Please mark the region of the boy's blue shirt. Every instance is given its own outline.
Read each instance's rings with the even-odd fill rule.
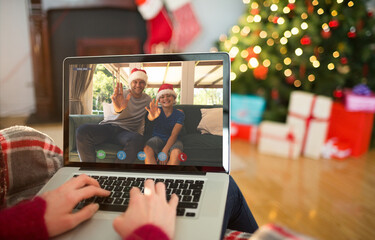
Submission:
[[[173,107],[173,111],[171,115],[167,118],[164,112],[162,107],[158,107],[161,111],[159,117],[154,120],[155,123],[152,136],[156,136],[161,138],[163,141],[167,141],[171,135],[173,129],[176,123],[178,123],[184,126],[184,122],[185,116],[183,112]]]

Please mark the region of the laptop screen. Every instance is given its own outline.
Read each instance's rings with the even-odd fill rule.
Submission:
[[[229,75],[230,71],[228,54],[224,53],[200,53],[198,54],[174,54],[78,57],[67,58],[64,62],[64,154],[65,164],[73,166],[102,167],[133,169],[145,169],[229,172],[229,106],[230,92]]]

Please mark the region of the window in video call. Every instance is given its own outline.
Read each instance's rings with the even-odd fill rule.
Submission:
[[[223,144],[223,65],[222,61],[214,60],[210,61],[153,62],[133,63],[77,64],[69,65],[69,162],[90,162],[132,164],[176,165],[197,166],[222,166]]]

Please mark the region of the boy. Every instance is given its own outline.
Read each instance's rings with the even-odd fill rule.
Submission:
[[[149,108],[145,107],[149,113],[147,118],[151,121],[155,121],[152,137],[146,142],[144,149],[146,156],[145,163],[147,164],[174,165],[179,165],[180,157],[183,150],[183,146],[182,141],[178,140],[178,136],[183,126],[185,117],[183,112],[174,108],[175,101],[177,96],[171,84],[163,84],[159,89],[156,100],[151,102]],[[157,107],[158,103],[160,103],[161,107]],[[155,154],[157,154],[157,161],[155,158]]]

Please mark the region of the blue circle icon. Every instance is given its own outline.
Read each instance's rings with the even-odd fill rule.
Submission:
[[[167,156],[164,152],[160,152],[158,155],[158,159],[161,161],[165,161],[167,158]]]
[[[123,151],[118,151],[117,156],[119,160],[124,160],[126,157],[126,153]]]
[[[139,160],[144,161],[146,159],[146,155],[145,152],[141,151],[139,152],[138,152],[137,156]]]

